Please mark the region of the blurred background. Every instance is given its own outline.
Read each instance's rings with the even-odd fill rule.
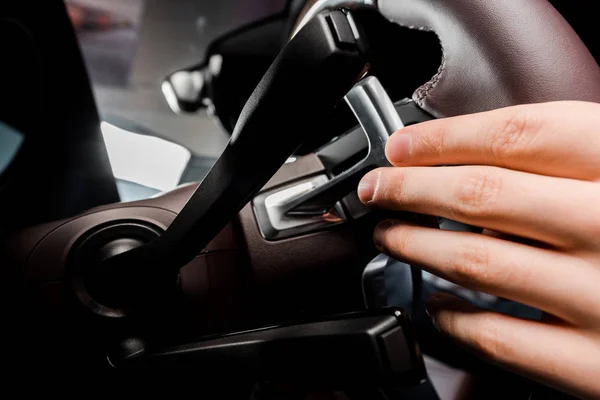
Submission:
[[[228,138],[202,111],[196,115],[175,115],[168,107],[160,90],[161,83],[167,74],[181,67],[194,64],[202,60],[211,41],[238,27],[282,11],[285,6],[286,0],[68,0],[69,13],[75,26],[91,79],[99,110],[103,119],[123,119],[139,125],[185,146],[199,154],[218,155]]]
[[[119,186],[122,200],[132,200],[170,189],[180,181],[172,177],[173,184],[151,182],[151,178],[166,168],[175,168],[179,165],[197,167],[188,180],[199,179],[208,170],[227,142],[228,134],[202,109],[196,113],[176,115],[169,107],[160,89],[161,84],[167,75],[180,68],[193,65],[202,61],[210,43],[227,32],[283,11],[287,0],[67,0],[66,4],[82,50],[103,124],[102,128],[115,176],[121,179]],[[117,171],[119,161],[115,149],[124,149],[123,143],[115,143],[112,150],[110,143],[124,136],[119,130],[161,138],[182,146],[191,153],[187,157],[181,149],[157,149],[156,157],[147,157],[137,161],[131,160],[131,152],[125,167],[137,166],[138,171],[144,171],[144,176],[133,176],[131,171]],[[183,159],[166,159],[162,166],[155,159],[164,158],[166,154],[181,154]],[[148,172],[148,164],[154,165],[154,172]],[[141,149],[137,143],[134,149]]]

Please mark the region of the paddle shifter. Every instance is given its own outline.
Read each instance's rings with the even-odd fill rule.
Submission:
[[[314,126],[325,120],[355,84],[367,71],[367,49],[358,26],[348,11],[337,11],[316,16],[283,49],[258,85],[243,110],[228,145],[214,166],[168,229],[155,241],[102,261],[94,268],[87,283],[90,292],[101,301],[112,304],[130,304],[147,299],[162,285],[171,284],[179,268],[185,265],[197,255],[211,240],[260,190],[302,143],[318,132]]]

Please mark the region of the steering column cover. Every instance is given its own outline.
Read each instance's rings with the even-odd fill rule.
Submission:
[[[424,109],[436,117],[446,117],[484,111],[513,105],[563,100],[575,100],[600,102],[600,69],[591,54],[571,27],[547,0],[478,1],[474,0],[379,0],[378,5],[381,13],[390,20],[408,28],[435,32],[439,37],[443,51],[442,63],[437,74],[414,92],[413,99]]]

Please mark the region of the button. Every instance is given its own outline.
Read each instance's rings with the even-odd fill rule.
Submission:
[[[385,355],[388,360],[392,373],[401,373],[413,369],[413,363],[411,354],[405,336],[401,327],[396,327],[380,335],[380,341],[385,352]]]
[[[349,23],[345,15],[341,12],[335,12],[327,16],[327,20],[331,28],[335,38],[336,42],[340,48],[345,49],[356,49],[356,41],[353,33]]]

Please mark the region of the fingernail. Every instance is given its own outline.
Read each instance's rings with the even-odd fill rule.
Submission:
[[[425,310],[427,315],[428,315],[434,328],[439,331],[440,331],[440,327],[439,324],[436,319],[436,315],[435,312],[431,311],[430,311],[426,308]]]
[[[373,237],[375,246],[381,251],[383,251],[383,245],[386,233],[392,227],[398,223],[392,220],[386,220],[377,225],[375,229]]]
[[[400,131],[391,136],[387,143],[386,148],[386,155],[388,159],[392,164],[396,164],[400,163],[404,161],[410,156],[412,144],[411,135],[407,133]]]
[[[440,329],[439,325],[436,319],[437,312],[447,300],[447,296],[443,293],[436,293],[427,299],[425,310],[426,314],[430,317],[433,327],[439,331]]]
[[[375,172],[371,172],[364,176],[360,182],[358,188],[358,195],[360,200],[365,204],[369,203],[373,199],[379,178],[380,174],[376,170]]]

